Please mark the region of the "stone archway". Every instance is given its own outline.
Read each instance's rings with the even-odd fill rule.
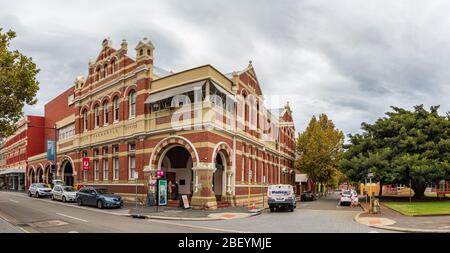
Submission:
[[[232,155],[232,151],[228,144],[224,142],[220,142],[215,146],[213,153],[212,160],[214,163],[215,171],[213,177],[213,189],[217,200],[229,202],[231,205],[232,193],[233,175],[231,155]]]
[[[41,166],[40,165],[37,169],[36,176],[36,182],[39,183],[44,183],[44,174],[43,170]]]
[[[34,167],[30,166],[32,167],[29,167],[29,171],[28,180],[29,184],[27,185],[29,186],[33,183],[35,183],[35,171]]]
[[[74,186],[74,168],[72,162],[69,160],[64,160],[61,167],[61,177],[65,184],[65,185]]]
[[[53,178],[53,173],[51,173],[51,164],[47,164],[46,168],[45,166],[45,171],[46,183],[48,184],[52,184]]]

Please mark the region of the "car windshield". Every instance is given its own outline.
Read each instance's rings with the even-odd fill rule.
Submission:
[[[36,184],[36,187],[39,188],[48,188],[48,185],[41,183],[43,184]]]
[[[74,187],[70,186],[67,186],[63,188],[64,191],[69,192],[75,192],[75,191]]]
[[[112,194],[112,192],[109,192],[107,189],[101,188],[97,189],[95,189],[98,194]]]

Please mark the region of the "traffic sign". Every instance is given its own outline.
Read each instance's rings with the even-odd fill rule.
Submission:
[[[373,178],[374,177],[374,173],[370,172],[369,174],[368,172],[368,178]]]

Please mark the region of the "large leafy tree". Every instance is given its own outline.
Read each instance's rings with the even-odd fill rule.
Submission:
[[[39,71],[31,58],[24,55],[17,50],[9,50],[11,40],[16,37],[16,33],[10,30],[6,33],[2,33],[2,28],[0,28],[0,113],[0,138],[3,138],[13,133],[15,129],[14,125],[23,115],[23,108],[25,104],[32,105],[36,103],[37,101],[35,97],[39,88],[39,84],[35,77]]]
[[[381,186],[385,183],[402,183],[407,184],[411,183],[416,197],[422,197],[427,183],[450,176],[450,117],[438,115],[439,106],[432,106],[428,112],[421,104],[411,111],[396,107],[391,107],[393,111],[386,113],[386,117],[380,118],[373,124],[362,123],[362,134],[349,135],[349,144],[345,146],[346,150],[340,165],[341,170],[351,179],[357,181],[364,181],[368,172],[374,172],[376,179],[380,182]],[[382,191],[380,186],[380,197]]]
[[[310,179],[319,181],[328,185],[337,185],[342,178],[343,175],[338,171],[338,165],[342,155],[343,151],[344,134],[336,128],[333,122],[329,120],[326,114],[321,114],[318,119],[314,116],[313,116],[304,132],[300,133],[297,140],[296,149],[297,159],[295,163],[296,168],[304,173],[306,173]]]

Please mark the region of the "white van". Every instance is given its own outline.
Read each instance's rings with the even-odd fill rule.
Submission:
[[[292,186],[293,185],[280,184],[278,185],[270,185],[268,189],[268,204],[271,212],[275,211],[277,209],[284,208],[288,208],[288,210],[292,212],[296,206],[296,199],[294,190]]]

